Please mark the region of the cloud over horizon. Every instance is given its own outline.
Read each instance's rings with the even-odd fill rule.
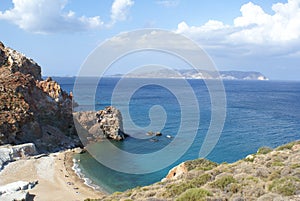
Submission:
[[[105,28],[105,23],[101,20],[100,16],[86,17],[88,16],[77,16],[74,11],[66,11],[64,10],[67,4],[68,4],[68,0],[33,0],[29,1],[19,0],[12,0],[13,8],[0,13],[0,20],[6,20],[16,25],[20,28],[26,31],[36,33],[78,32],[86,31]],[[127,18],[128,10],[133,4],[134,2],[130,0],[115,0],[112,5],[111,12],[111,21],[110,25],[114,24],[118,21],[122,21]]]
[[[262,53],[263,54],[278,54],[293,55],[299,50],[300,38],[300,0],[288,0],[288,3],[279,3],[273,4],[272,9],[275,13],[271,15],[265,12],[261,7],[250,2],[241,6],[240,11],[242,15],[234,19],[231,25],[225,24],[223,22],[215,20],[211,20],[200,26],[190,26],[184,21],[178,24],[176,32],[187,36],[198,42],[207,48],[214,49],[221,49],[228,48],[245,49],[244,54]],[[266,47],[272,47],[266,53],[264,49]]]

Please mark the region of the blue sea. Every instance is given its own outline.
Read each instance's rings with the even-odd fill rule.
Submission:
[[[223,81],[226,94],[226,119],[221,135],[215,147],[206,158],[218,163],[236,161],[256,152],[258,148],[263,146],[276,147],[285,143],[300,139],[300,82],[284,81]],[[128,102],[121,103],[115,107],[128,107],[133,122],[140,127],[145,127],[152,123],[148,113],[152,106],[159,105],[164,109],[166,115],[162,117],[153,115],[152,121],[161,122],[165,117],[166,121],[162,130],[163,136],[157,137],[158,141],[154,142],[147,139],[142,140],[130,137],[121,142],[112,142],[115,146],[130,153],[141,154],[156,152],[169,145],[176,136],[178,129],[182,129],[188,139],[191,127],[180,128],[181,121],[192,122],[197,121],[198,127],[193,143],[187,151],[177,160],[164,169],[148,174],[131,174],[118,172],[107,167],[97,161],[88,153],[77,155],[76,159],[81,161],[78,165],[82,173],[95,184],[100,186],[104,190],[110,193],[117,191],[121,191],[138,186],[148,185],[161,180],[172,167],[184,161],[198,158],[201,146],[209,128],[212,112],[209,90],[203,80],[187,80],[194,92],[198,105],[192,106],[200,109],[199,119],[192,115],[185,119],[181,119],[181,106],[172,91],[158,85],[145,85],[136,90]],[[95,97],[95,108],[99,110],[111,104],[112,93],[120,78],[101,78]],[[69,92],[73,90],[75,78],[55,78],[61,85],[63,89]],[[92,148],[102,153],[108,153],[106,142],[94,144]],[[91,107],[84,101],[94,97],[82,97],[79,101],[79,110],[84,110]],[[134,166],[144,167],[153,165],[151,161],[133,160]],[[168,79],[168,84],[175,86],[180,92],[181,86],[176,79]],[[130,79],[131,84],[141,83],[141,79]],[[135,131],[128,127],[124,126],[125,132],[130,134]],[[89,90],[89,77],[86,82],[86,90]],[[186,140],[184,136],[180,138],[182,142]],[[173,146],[181,147],[180,142]],[[166,135],[174,137],[169,140]],[[119,165],[123,166],[121,160]]]

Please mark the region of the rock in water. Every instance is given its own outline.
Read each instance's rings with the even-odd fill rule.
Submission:
[[[158,136],[162,136],[162,133],[160,132],[156,132],[156,134],[154,135]]]
[[[125,136],[123,130],[122,116],[119,110],[114,107],[110,106],[109,106],[102,110],[98,111],[96,115],[97,119],[98,119],[97,122],[99,122],[100,126],[100,128],[105,136],[108,138],[120,141],[121,140],[125,139]]]
[[[0,145],[7,144],[19,144],[31,142],[35,143],[39,151],[48,151],[60,149],[68,146],[77,138],[72,116],[72,97],[61,89],[58,83],[54,81],[50,78],[44,81],[41,78],[41,67],[31,59],[27,58],[23,54],[4,46],[0,41],[0,131]]]
[[[119,141],[125,139],[126,135],[123,131],[123,127],[122,118],[121,112],[114,107],[110,106],[104,109],[97,112],[91,111],[79,112],[73,113],[75,123],[78,130],[80,130],[81,140],[85,141],[84,145],[89,141],[94,140],[92,141],[97,141],[106,138],[113,139]]]

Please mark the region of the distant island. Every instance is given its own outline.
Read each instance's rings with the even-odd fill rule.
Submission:
[[[174,70],[162,69],[158,69],[160,70],[155,70],[139,71],[125,75],[123,74],[116,74],[109,76],[112,77],[122,77],[124,76],[130,78],[172,78],[177,79],[175,78],[196,79],[209,79],[236,80],[269,80],[266,76],[259,72],[251,71],[246,72],[242,71],[221,71],[217,72],[202,70],[188,69]]]

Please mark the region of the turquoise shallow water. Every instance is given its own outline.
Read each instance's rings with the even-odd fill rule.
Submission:
[[[294,140],[300,139],[300,82],[268,81],[224,81],[227,101],[227,108],[225,125],[220,138],[217,144],[207,158],[218,163],[225,162],[233,162],[255,152],[259,147],[264,146],[275,147]],[[121,173],[106,167],[98,162],[87,153],[76,156],[80,160],[79,167],[84,175],[89,178],[96,184],[101,185],[107,192],[122,191],[137,186],[147,185],[160,180],[165,176],[170,168],[183,161],[197,158],[204,138],[209,127],[211,115],[211,110],[209,94],[204,82],[201,80],[189,80],[189,82],[195,92],[200,110],[200,119],[196,137],[191,147],[176,162],[161,170],[150,174],[138,175]],[[130,101],[129,108],[131,117],[135,124],[144,127],[150,123],[149,110],[153,105],[160,105],[165,109],[167,116],[166,124],[162,131],[164,136],[158,138],[159,142],[129,138],[122,142],[114,142],[115,146],[130,153],[143,154],[158,151],[170,144],[172,140],[165,137],[167,134],[175,137],[178,131],[181,121],[193,122],[195,116],[192,115],[185,119],[180,118],[181,113],[179,104],[174,95],[169,91],[162,87],[154,85],[149,85],[141,88],[135,92]],[[111,104],[111,96],[113,89],[118,81],[118,79],[106,78],[101,81],[96,94],[96,109],[101,109],[106,106]],[[57,82],[61,83],[63,89],[71,92],[73,88],[74,78],[59,78]],[[138,159],[128,159],[132,164],[133,169],[137,165],[142,167],[151,166],[151,161],[143,161]],[[94,145],[90,148],[102,154],[111,151],[102,143]],[[82,97],[80,109],[89,108],[83,102],[92,97]],[[174,145],[175,148],[183,145],[186,139],[184,136],[180,138],[181,142]],[[177,80],[167,80],[181,91]],[[192,131],[191,128],[185,126],[184,130],[187,138]],[[130,134],[133,130],[125,127],[125,131]],[[127,103],[121,104],[116,107],[125,107]],[[87,80],[86,87],[86,91],[90,88]],[[133,79],[132,82],[140,82],[139,79]],[[159,122],[160,116],[154,118]]]

